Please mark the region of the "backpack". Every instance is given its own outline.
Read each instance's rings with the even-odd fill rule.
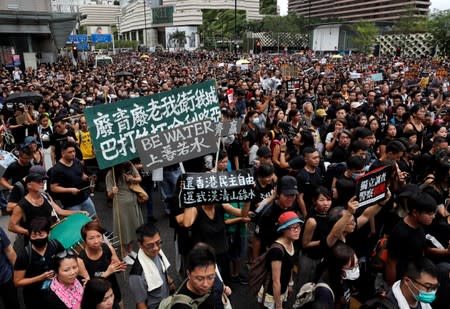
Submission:
[[[316,290],[318,287],[322,287],[328,289],[331,293],[334,302],[335,298],[334,293],[328,284],[321,282],[323,283],[318,283],[308,282],[303,285],[300,289],[296,296],[296,298],[295,302],[293,306],[294,309],[298,308],[302,308],[309,304],[313,303],[315,300],[315,294]]]
[[[249,274],[249,284],[248,286],[250,295],[256,296],[263,285],[264,294],[266,290],[271,279],[270,273],[272,272],[268,269],[266,259],[268,252],[273,248],[278,248],[282,249],[284,256],[284,247],[280,244],[275,242],[271,246],[266,252],[256,258],[253,263],[250,267]]]
[[[381,296],[377,296],[377,297],[370,299],[363,304],[359,309],[378,309],[382,308],[383,309],[385,308],[390,309],[394,309],[398,308],[391,301],[385,297]]]
[[[203,296],[199,298],[194,299],[188,296],[183,294],[178,294],[181,289],[186,283],[188,279],[185,279],[183,282],[173,295],[171,295],[161,301],[158,307],[158,309],[170,309],[175,304],[183,304],[188,306],[193,309],[198,309],[198,306],[202,304],[210,295],[210,293],[208,293]]]
[[[371,267],[375,270],[379,272],[383,272],[385,268],[388,258],[388,251],[387,247],[388,237],[387,235],[383,235],[377,242],[377,243],[371,254]]]

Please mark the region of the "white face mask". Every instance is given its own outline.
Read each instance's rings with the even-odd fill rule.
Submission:
[[[359,278],[360,274],[359,266],[358,265],[353,268],[349,270],[344,270],[345,273],[344,278],[344,279],[351,280],[355,280]]]

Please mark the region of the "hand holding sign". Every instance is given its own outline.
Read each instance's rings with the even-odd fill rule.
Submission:
[[[354,196],[348,201],[347,206],[347,211],[348,211],[353,215],[354,215],[356,211],[359,206],[359,203],[356,196]]]

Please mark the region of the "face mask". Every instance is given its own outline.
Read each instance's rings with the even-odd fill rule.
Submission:
[[[253,121],[254,124],[259,124],[260,120],[259,118],[254,118]]]
[[[415,297],[416,300],[420,302],[427,303],[431,303],[435,300],[436,296],[436,291],[427,292],[425,291],[419,290],[413,283],[413,285],[419,292],[416,296],[415,294],[410,287],[408,283],[407,286],[410,291]]]
[[[248,134],[248,132],[243,132],[242,135],[242,137],[246,137]]]
[[[416,297],[417,300],[424,303],[431,303],[435,300],[436,296],[436,291],[431,292],[419,291],[419,293]]]
[[[344,270],[345,274],[344,279],[351,280],[355,280],[359,278],[360,274],[359,266],[355,266],[355,267],[349,270]]]
[[[44,237],[46,238],[36,239],[30,239],[31,244],[32,244],[37,248],[42,248],[46,245],[48,241],[48,237]]]

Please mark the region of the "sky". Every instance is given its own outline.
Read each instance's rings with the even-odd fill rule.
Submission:
[[[434,9],[445,10],[450,9],[450,1],[448,0],[432,0],[431,3],[431,9],[430,7],[431,13]],[[286,15],[287,13],[287,6],[288,0],[277,0],[280,7],[281,16],[282,15]]]

